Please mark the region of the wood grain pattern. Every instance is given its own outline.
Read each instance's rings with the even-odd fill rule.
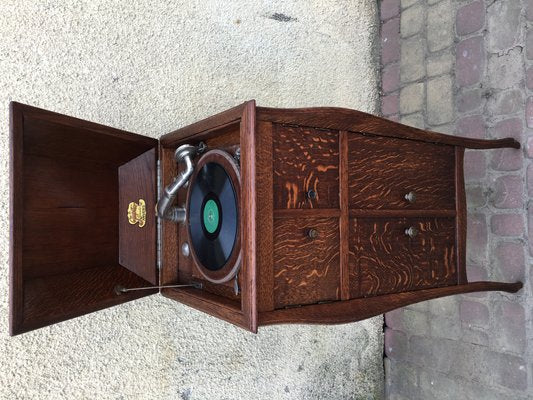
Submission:
[[[257,215],[257,234],[256,238],[257,266],[257,299],[259,312],[274,310],[274,281],[273,258],[273,242],[274,238],[273,225],[273,153],[273,147],[272,140],[273,128],[272,123],[258,121],[257,126],[256,178],[257,208],[259,211]]]
[[[119,263],[152,284],[156,286],[158,282],[157,259],[157,245],[156,216],[155,211],[157,199],[156,190],[157,190],[156,149],[151,149],[118,168],[119,191]],[[128,207],[131,202],[139,203],[140,199],[144,200],[146,209],[146,219],[143,228],[139,224],[131,225],[128,220]]]
[[[456,284],[457,278],[455,240],[455,220],[442,218],[426,219],[411,218],[365,219],[350,220],[350,246],[352,254],[350,266],[351,297],[365,297],[431,287]],[[416,228],[419,233],[415,238],[408,237],[404,231],[410,227]]]
[[[156,293],[158,290],[151,290],[132,292],[116,295],[114,289],[117,284],[126,287],[137,287],[150,285],[149,283],[116,263],[115,265],[91,268],[69,274],[64,274],[41,278],[32,279],[25,282],[24,293],[24,316],[22,325],[16,333],[20,333],[45,326],[79,316],[82,309],[85,314],[109,307]]]
[[[428,143],[373,136],[368,136],[352,133],[349,137],[349,163],[350,209],[455,209],[455,198],[454,187],[455,155],[453,146],[433,145]],[[405,195],[413,191],[416,195],[416,201],[412,204],[405,199]]]
[[[169,221],[160,219],[160,263],[160,285],[166,285],[190,282],[190,263],[186,266],[180,257],[181,255],[181,231],[187,231],[183,224],[179,225]],[[171,183],[178,173],[178,168],[174,156],[175,148],[168,148],[160,146],[160,181],[159,190],[161,195],[163,189]],[[185,201],[185,197],[180,199],[181,190],[177,201],[178,206],[184,205]]]
[[[255,156],[257,151],[256,142],[256,105],[254,100],[245,103],[242,113],[240,135],[241,157],[241,180],[242,184],[241,193],[241,226],[243,235],[241,244],[242,248],[241,287],[242,311],[249,330],[257,333],[257,263],[256,254],[257,232],[256,161]]]
[[[123,282],[112,281],[101,282],[96,278],[100,273],[103,280],[113,276],[127,284],[146,285],[150,284],[118,265],[118,165],[157,146],[156,140],[16,103],[11,103],[11,141],[12,145],[11,184],[11,217],[12,229],[11,252],[11,308],[10,334],[16,334],[151,294],[150,291],[132,296],[116,296],[112,287]]]
[[[280,219],[274,221],[274,300],[276,308],[294,305],[310,304],[322,301],[340,300],[340,256],[339,227],[337,219],[324,219],[310,218],[308,219]],[[318,237],[314,239],[308,237],[309,229],[315,229],[318,233]]]
[[[298,308],[276,310],[259,314],[259,325],[285,324],[290,323],[313,324],[340,324],[360,321],[410,304],[451,295],[484,291],[500,291],[515,293],[523,287],[521,282],[512,283],[492,282],[474,282],[469,284],[418,290],[372,297],[348,300],[325,304],[308,305]]]
[[[422,130],[405,125],[383,118],[359,111],[345,108],[327,107],[289,109],[257,107],[257,119],[280,124],[290,124],[317,128],[367,133],[388,137],[393,137],[435,143],[453,145],[475,149],[489,149],[506,147],[519,149],[521,144],[512,138],[489,140],[474,139]]]
[[[456,202],[456,212],[457,216],[456,221],[456,235],[457,257],[458,284],[468,284],[466,268],[466,250],[467,228],[467,212],[464,173],[464,148],[456,147],[455,150],[455,180]]]
[[[245,107],[252,102],[255,104],[255,100],[251,100],[242,104],[204,119],[171,132],[161,137],[160,142],[163,147],[172,147],[176,148],[181,144],[185,143],[194,137],[194,140],[198,142],[207,140],[214,137],[218,136],[218,131],[223,130],[224,128],[233,126],[237,121],[241,120]]]
[[[319,208],[339,208],[339,145],[337,132],[290,126],[274,125],[273,137],[274,209]],[[306,193],[310,190],[315,190],[317,197],[313,200],[308,198]]]
[[[339,223],[340,233],[340,274],[341,299],[346,300],[350,298],[349,250],[349,183],[348,150],[348,131],[341,131],[339,134],[339,179],[340,212],[341,212]]]

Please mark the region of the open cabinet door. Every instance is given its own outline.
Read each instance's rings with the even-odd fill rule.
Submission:
[[[156,218],[155,213],[158,140],[17,103],[11,103],[10,137],[11,141],[10,176],[10,221],[11,225],[10,260],[10,334],[15,335],[155,293],[157,290],[135,291],[117,295],[114,289],[117,284],[126,287],[150,286],[157,283]],[[144,224],[128,220],[128,202],[138,203],[142,197],[146,212]]]

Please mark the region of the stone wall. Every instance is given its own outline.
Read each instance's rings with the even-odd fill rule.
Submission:
[[[467,267],[469,280],[524,281],[524,289],[516,295],[495,292],[456,296],[417,304],[386,314],[385,348],[386,390],[388,399],[524,399],[533,397],[532,348],[533,343],[531,267],[533,259],[533,241],[529,241],[528,234],[533,235],[533,208],[529,207],[533,190],[533,76],[533,1],[507,0],[474,1],[458,0],[383,0],[381,4],[382,112],[388,118],[421,128],[475,138],[498,138],[512,136],[522,143],[522,150],[466,151],[465,166],[468,212]]]

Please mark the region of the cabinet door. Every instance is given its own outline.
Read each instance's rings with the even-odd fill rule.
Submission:
[[[363,297],[457,284],[456,252],[455,245],[455,218],[358,218],[350,220],[350,289],[352,298]]]
[[[339,140],[337,131],[325,130],[304,127],[275,124],[273,128],[273,201],[275,209],[293,209],[326,208],[337,209],[339,205]]]
[[[10,334],[14,335],[148,295],[156,291],[139,291],[118,295],[114,292],[115,284],[129,287],[146,286],[157,282],[155,253],[156,237],[154,208],[156,199],[155,180],[158,144],[157,140],[17,103],[11,103],[10,138],[11,142],[10,171],[10,219],[11,225],[10,256]],[[128,258],[120,256],[119,234],[124,230],[120,226],[128,215],[120,215],[119,198],[126,193],[136,196],[131,201],[139,202],[138,195],[145,196],[147,222],[144,227],[142,243],[136,245],[141,252],[148,255],[145,271],[138,270],[138,265],[128,264]],[[143,173],[134,177],[123,175],[140,162],[145,166]],[[147,177],[143,183],[139,176]],[[140,229],[139,224],[130,226]]]

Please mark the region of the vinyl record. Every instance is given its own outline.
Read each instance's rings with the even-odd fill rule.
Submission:
[[[238,170],[232,158],[226,153],[216,150],[212,150],[204,155],[198,162],[189,190],[187,209],[188,209],[188,223],[189,237],[193,255],[199,269],[206,278],[213,282],[221,282],[229,280],[235,274],[240,258],[235,255],[240,251],[238,244],[239,226],[239,193]]]

